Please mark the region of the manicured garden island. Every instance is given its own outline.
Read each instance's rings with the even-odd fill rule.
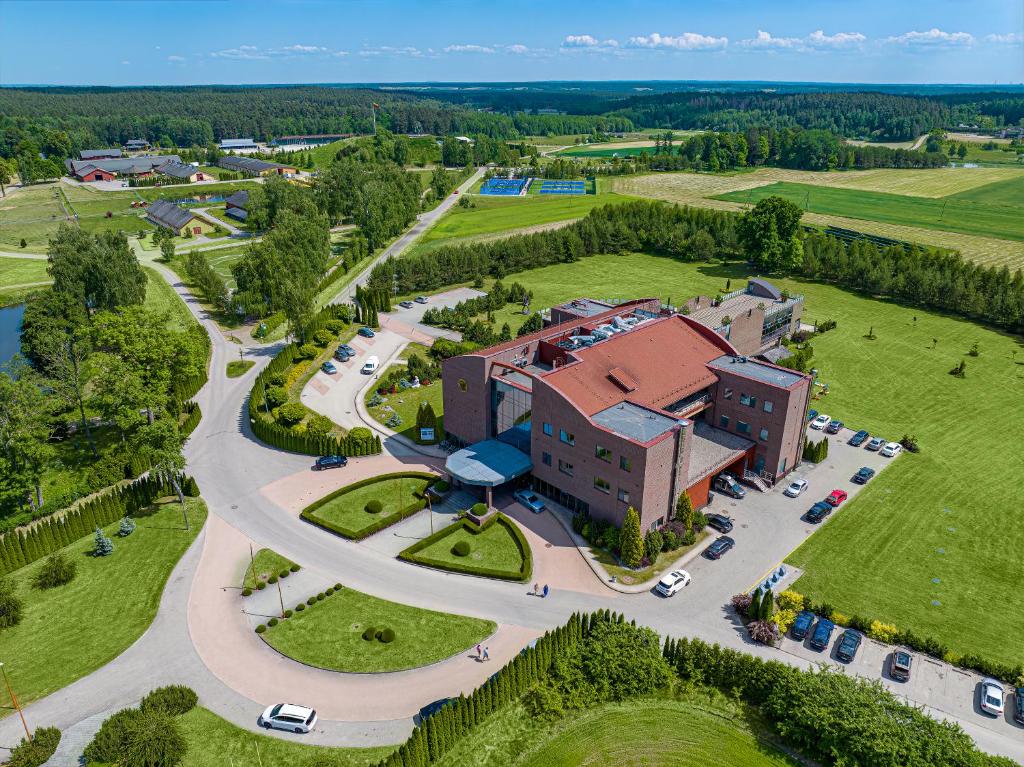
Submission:
[[[304,664],[335,671],[361,673],[393,672],[429,665],[453,656],[494,634],[497,625],[492,621],[422,609],[381,599],[336,585],[285,612],[285,620],[274,619],[256,630],[271,647],[286,656]]]
[[[468,515],[401,552],[399,558],[412,563],[459,573],[517,581],[528,581],[532,573],[532,553],[524,536],[512,520],[500,513],[496,513],[479,523],[474,515]],[[483,511],[474,506],[474,512]]]

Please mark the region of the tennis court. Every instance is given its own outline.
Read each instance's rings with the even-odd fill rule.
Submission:
[[[585,182],[581,180],[542,180],[539,194],[574,195],[581,195],[585,194]]]
[[[483,182],[480,189],[480,194],[485,195],[520,196],[524,194],[530,180],[526,179],[491,178]]]

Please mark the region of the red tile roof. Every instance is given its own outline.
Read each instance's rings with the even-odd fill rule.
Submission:
[[[715,382],[718,378],[707,366],[708,362],[722,356],[729,347],[727,342],[717,343],[694,328],[682,316],[674,315],[649,321],[632,330],[572,353],[578,360],[544,375],[543,379],[558,390],[588,416],[623,401],[628,401],[661,409]]]

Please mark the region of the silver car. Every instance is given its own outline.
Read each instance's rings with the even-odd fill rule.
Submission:
[[[796,479],[785,489],[784,494],[789,497],[794,498],[798,497],[803,491],[807,489],[808,485],[807,481],[803,479]]]

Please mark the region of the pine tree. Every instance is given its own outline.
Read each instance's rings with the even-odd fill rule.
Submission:
[[[684,491],[680,495],[677,501],[674,519],[684,525],[686,530],[690,530],[693,526],[695,513],[693,505],[688,493]]]
[[[631,506],[627,510],[620,534],[620,546],[621,558],[626,567],[635,568],[640,566],[644,553],[643,537],[641,533],[639,513]]]
[[[94,556],[106,556],[112,553],[114,549],[112,541],[106,536],[101,528],[97,526],[95,533],[95,539]]]
[[[126,537],[134,532],[136,526],[135,521],[126,516],[122,518],[118,532],[119,537]]]
[[[758,617],[761,621],[766,621],[770,619],[774,611],[774,597],[770,588],[763,595],[759,606]]]
[[[754,591],[751,602],[747,610],[747,617],[753,620],[758,619],[760,615],[762,595],[760,589]]]

